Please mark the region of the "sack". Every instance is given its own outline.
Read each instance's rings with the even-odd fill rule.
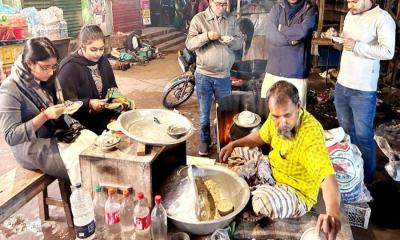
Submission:
[[[328,153],[329,151],[331,161],[336,173],[336,178],[338,182],[341,194],[342,199],[344,203],[359,203],[368,202],[372,200],[372,198],[369,192],[365,186],[363,180],[364,178],[363,161],[361,154],[357,146],[348,142],[341,142],[335,144],[328,148]]]
[[[71,125],[70,128],[66,129],[58,129],[55,133],[55,135],[58,141],[60,142],[67,143],[71,143],[75,141],[76,139],[80,134],[81,130],[85,129],[84,128],[80,123],[75,123]]]

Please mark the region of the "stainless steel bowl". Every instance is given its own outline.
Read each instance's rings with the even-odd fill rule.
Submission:
[[[183,231],[198,235],[205,235],[213,233],[215,230],[226,227],[235,217],[235,216],[242,211],[248,202],[250,197],[250,192],[248,184],[234,172],[226,167],[213,165],[208,166],[204,165],[195,167],[197,167],[195,175],[200,176],[204,176],[216,182],[217,186],[221,186],[220,191],[223,198],[226,198],[231,200],[234,206],[234,211],[231,213],[216,220],[191,222],[176,218],[172,216],[168,216],[173,224],[179,229]]]
[[[160,146],[163,145],[170,145],[179,143],[187,140],[193,132],[193,126],[190,120],[184,116],[169,110],[159,109],[135,109],[121,114],[118,118],[118,122],[122,132],[129,137],[139,142],[147,144]],[[188,131],[178,137],[173,137],[168,134],[168,127],[175,124],[178,124]]]

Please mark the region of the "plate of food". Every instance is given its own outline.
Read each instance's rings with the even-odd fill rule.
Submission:
[[[115,103],[106,103],[105,106],[106,109],[114,110],[120,108],[122,105],[122,103],[117,102]]]
[[[234,38],[232,36],[226,35],[225,36],[221,36],[219,40],[221,43],[225,44],[229,44]]]
[[[70,101],[68,100],[64,102],[65,109],[64,110],[64,114],[72,114],[76,112],[83,104],[83,102],[81,101]]]
[[[102,150],[108,150],[113,148],[118,145],[118,144],[121,140],[121,138],[117,136],[107,134],[105,135],[104,136],[103,134],[96,138],[94,144]]]
[[[345,38],[341,37],[332,36],[331,39],[335,42],[342,44],[343,44],[344,40],[344,39]]]

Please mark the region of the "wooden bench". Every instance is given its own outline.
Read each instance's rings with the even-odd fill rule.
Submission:
[[[47,187],[57,179],[55,179],[39,171],[28,170],[18,166],[9,171],[0,177],[0,223],[2,222],[39,194],[39,215],[42,221],[49,220],[49,212],[48,205],[53,205],[65,208],[64,209],[66,220],[69,227],[73,227],[72,216],[69,201],[69,197],[71,193],[70,187],[62,181],[58,181],[61,195],[61,199],[56,199],[48,196],[47,191]]]

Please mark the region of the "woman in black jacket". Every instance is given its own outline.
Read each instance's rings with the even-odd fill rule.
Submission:
[[[61,63],[58,76],[65,100],[70,100],[74,101],[79,100],[83,102],[83,106],[72,116],[88,129],[100,135],[106,128],[107,124],[118,116],[119,111],[105,109],[107,99],[109,100],[110,91],[117,88],[114,74],[108,59],[102,54],[104,53],[105,37],[101,29],[95,25],[86,25],[80,30],[79,39],[80,48],[75,52],[63,59]],[[126,102],[121,102],[125,110],[131,106]]]

